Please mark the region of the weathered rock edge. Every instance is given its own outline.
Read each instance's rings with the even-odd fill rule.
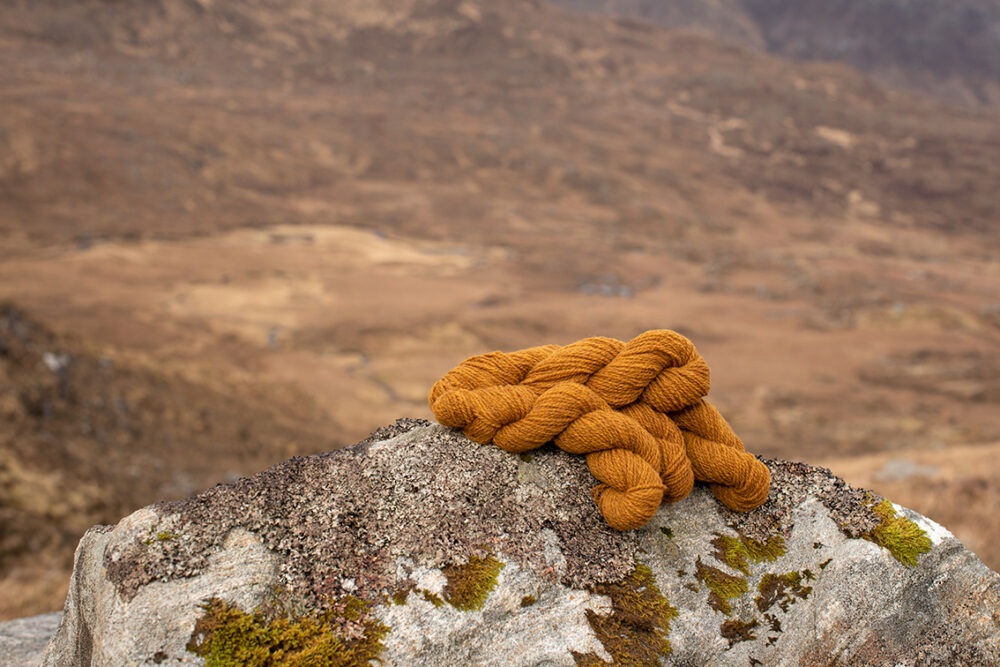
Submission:
[[[381,657],[385,664],[575,664],[570,651],[611,659],[586,619],[611,612],[609,598],[590,592],[597,583],[622,581],[638,564],[646,565],[677,612],[669,637],[673,650],[663,664],[1000,664],[1000,579],[942,527],[906,509],[896,508],[927,532],[934,547],[912,568],[903,567],[886,549],[856,537],[870,532],[880,519],[870,509],[879,498],[852,488],[824,469],[769,459],[773,491],[764,506],[743,515],[727,511],[701,485],[684,501],[662,507],[648,526],[623,534],[607,527],[588,496],[593,481],[582,458],[548,448],[520,457],[469,441],[460,434],[422,420],[399,420],[351,448],[312,457],[292,459],[258,474],[181,501],[148,506],[111,526],[95,526],[81,539],[62,621],[42,664],[204,664],[185,649],[204,601],[215,596],[248,612],[271,602],[278,591],[307,613],[348,595],[375,602],[374,613],[390,628]],[[505,564],[482,610],[467,611],[432,603],[446,585],[443,568],[491,553]],[[782,541],[780,554],[736,568],[719,552],[720,537]],[[391,604],[391,596],[407,586],[428,594],[410,594],[403,605]]]

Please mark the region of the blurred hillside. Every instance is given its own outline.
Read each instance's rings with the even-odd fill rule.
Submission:
[[[350,444],[398,416],[428,416],[425,394],[436,378],[469,355],[600,335],[627,339],[649,328],[672,327],[691,337],[714,370],[712,398],[754,452],[829,465],[912,495],[909,505],[943,522],[996,569],[1000,534],[995,519],[1000,473],[983,464],[1000,444],[1000,237],[997,233],[1000,113],[884,87],[845,65],[796,63],[715,38],[630,20],[574,13],[540,2],[467,0],[141,0],[38,0],[9,3],[0,14],[0,263],[0,350],[0,619],[46,611],[61,605],[73,544],[83,529],[155,500],[175,498],[286,458]]]
[[[1000,104],[1000,3],[996,0],[868,0],[800,1],[778,0],[551,0],[554,4],[577,10],[650,21],[666,27],[699,30],[746,46],[797,60],[844,62],[886,84],[930,93],[953,104],[990,105]]]

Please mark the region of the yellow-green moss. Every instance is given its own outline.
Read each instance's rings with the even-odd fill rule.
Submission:
[[[778,575],[770,573],[764,575],[758,586],[759,596],[754,600],[759,611],[765,612],[776,604],[786,613],[790,605],[795,602],[795,598],[805,599],[812,593],[812,587],[802,585],[803,580],[811,580],[815,578],[810,570],[805,570],[801,572],[793,571]]]
[[[905,566],[912,567],[916,566],[920,554],[929,552],[932,547],[932,542],[927,536],[925,531],[916,524],[905,517],[897,515],[889,500],[884,500],[871,508],[881,520],[880,524],[871,531],[860,536],[887,549],[894,558]]]
[[[699,556],[696,562],[696,568],[695,577],[707,586],[710,591],[708,602],[712,608],[729,616],[732,612],[729,600],[740,597],[749,591],[747,579],[730,575],[717,568],[703,564]]]
[[[162,531],[154,533],[155,529],[155,525],[150,527],[150,535],[147,539],[143,540],[143,544],[149,545],[156,541],[162,542],[172,540],[178,536],[167,531]]]
[[[390,630],[368,613],[370,603],[348,596],[336,606],[341,611],[294,618],[269,618],[259,613],[248,614],[215,597],[202,606],[204,613],[198,620],[186,649],[206,659],[206,667],[228,667],[232,666],[265,667],[277,666],[300,667],[319,665],[342,667],[366,666],[385,649],[381,641]],[[347,624],[355,627],[354,638],[349,638],[344,630]]]
[[[536,597],[533,595],[527,595],[522,598],[520,605],[522,608],[531,606],[536,603]]]
[[[768,538],[766,542],[760,542],[746,537],[741,534],[737,537],[726,536],[716,533],[716,538],[711,542],[715,548],[714,555],[716,559],[745,574],[749,574],[749,563],[773,562],[786,553],[785,543],[781,535]]]
[[[533,456],[530,454],[524,453],[522,453],[518,455],[521,460],[527,463],[529,463],[533,460]]]
[[[609,596],[612,606],[612,614],[604,616],[588,609],[586,613],[588,621],[596,636],[613,659],[609,664],[593,652],[585,653],[571,652],[579,667],[596,667],[610,664],[637,667],[642,667],[658,665],[661,657],[669,653],[671,648],[668,638],[671,620],[679,614],[659,589],[649,568],[638,563],[635,569],[621,582],[614,584],[600,584],[593,587],[594,593]]]
[[[664,526],[660,526],[660,532],[670,539],[673,539],[674,535],[671,528]]]
[[[490,593],[494,588],[501,569],[505,564],[490,556],[485,558],[472,557],[465,565],[449,566],[442,569],[447,581],[446,585],[443,590],[443,596],[446,601],[457,609],[464,611],[481,610]]]

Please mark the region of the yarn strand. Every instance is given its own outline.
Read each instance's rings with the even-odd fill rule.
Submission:
[[[651,330],[626,343],[607,337],[587,338],[566,346],[546,345],[510,353],[494,352],[472,357],[447,373],[431,389],[428,400],[440,424],[461,429],[471,439],[482,444],[492,442],[508,452],[527,452],[551,441],[566,452],[585,455],[592,474],[600,483],[591,494],[609,525],[623,531],[644,525],[663,501],[675,502],[689,495],[695,480],[708,482],[715,496],[732,510],[747,511],[767,499],[770,481],[769,469],[749,453],[717,409],[704,400],[710,386],[710,370],[689,339],[670,330]]]

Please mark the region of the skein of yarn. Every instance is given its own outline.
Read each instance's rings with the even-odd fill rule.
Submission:
[[[703,399],[710,387],[709,368],[688,338],[669,330],[650,330],[627,342],[601,337],[586,338],[566,346],[548,345],[507,353],[493,352],[468,358],[434,384],[428,398],[431,408],[441,425],[462,429],[466,436],[479,443],[493,443],[507,451],[519,453],[535,449],[550,441],[567,452],[585,454],[589,469],[600,483],[591,493],[610,526],[624,531],[645,525],[663,501],[678,501],[690,493],[695,479],[708,482],[715,496],[732,510],[745,511],[760,505],[767,498],[770,481],[769,469],[750,454],[719,412]]]

